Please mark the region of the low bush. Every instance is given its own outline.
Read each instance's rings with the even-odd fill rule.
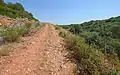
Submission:
[[[18,40],[20,36],[25,36],[28,32],[27,28],[26,28],[22,26],[18,27],[14,28],[16,27],[8,28],[6,28],[1,31],[1,36],[3,36],[5,41],[8,42],[13,42]]]
[[[111,70],[115,69],[114,64],[113,64],[105,58],[105,56],[101,51],[101,50],[96,49],[93,47],[85,43],[84,38],[77,36],[66,33],[62,31],[60,31],[60,35],[65,38],[66,46],[67,50],[69,51],[68,56],[68,57],[71,61],[72,59],[76,61],[75,62],[77,66],[77,71],[76,71],[78,75],[107,75],[109,74]]]
[[[9,28],[4,26],[2,28],[1,26],[0,32],[0,36],[2,36],[4,38],[5,42],[13,42],[18,40],[20,38],[18,37],[23,37],[27,35],[31,35],[30,34],[37,31],[39,27],[40,29],[42,25],[38,24],[40,23],[35,22],[35,24],[29,23],[27,23],[23,26],[13,27]]]
[[[55,28],[57,30],[59,30],[59,35],[64,38],[68,36],[68,32],[60,27],[61,26],[56,25]]]
[[[62,28],[60,26],[56,25],[55,28],[56,30],[60,30]]]
[[[8,55],[10,51],[12,46],[11,42],[16,42],[19,38],[27,35],[32,33],[34,31],[35,32],[39,29],[40,29],[42,25],[41,25],[37,23],[38,24],[34,26],[34,25],[33,23],[33,27],[32,24],[27,24],[24,26],[15,27],[9,28],[5,26],[2,26],[0,29],[0,36],[2,36],[4,38],[5,42],[5,44],[1,46],[0,47],[0,56],[7,56]],[[34,28],[32,30],[31,26],[32,27]]]
[[[59,35],[64,38],[65,37],[68,35],[63,31],[61,31],[60,30]]]
[[[18,29],[14,28],[8,28],[4,29],[2,32],[1,30],[1,35],[4,37],[5,41],[9,42],[13,42],[17,40],[18,40],[19,36],[20,36],[18,32]]]
[[[24,27],[28,29],[30,29],[32,25],[31,23],[26,23]]]
[[[28,32],[27,28],[23,27],[25,26],[21,26],[16,29],[19,36],[25,36]]]
[[[113,70],[109,72],[109,75],[120,75],[120,71],[114,70]]]
[[[103,74],[101,75],[106,75],[108,74],[110,69],[112,69],[112,68],[111,64],[110,64],[107,63],[109,62],[105,61],[104,56],[99,50],[97,50],[90,46],[85,43],[83,38],[82,38],[75,36],[70,36],[66,38],[67,40],[66,39],[67,48],[69,51],[69,56],[70,58],[74,58],[76,60],[77,66],[78,71],[79,69],[79,74],[82,75],[80,74],[85,75],[98,75]],[[109,64],[108,65],[107,65],[105,64]]]

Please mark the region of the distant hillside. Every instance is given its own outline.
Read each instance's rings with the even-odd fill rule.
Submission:
[[[0,2],[0,15],[2,15],[12,18],[25,18],[32,19],[36,20],[31,13],[30,13],[26,11],[25,10],[23,6],[19,3],[14,4],[10,2],[8,3],[6,3]]]
[[[103,20],[97,20],[93,21],[85,22],[81,24],[77,24],[65,25],[65,26],[63,25],[62,27],[69,30],[71,32],[82,37],[84,37],[85,40],[87,44],[91,45],[95,45],[98,47],[96,48],[101,48],[103,49],[103,53],[109,53],[107,54],[111,53],[110,54],[115,52],[118,56],[120,59],[120,16],[116,17],[113,17],[109,19]]]

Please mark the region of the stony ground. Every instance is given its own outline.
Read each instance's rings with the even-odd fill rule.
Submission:
[[[0,28],[1,26],[12,27],[22,26],[25,25],[27,23],[31,23],[36,22],[34,20],[30,20],[26,18],[19,18],[15,19],[4,16],[1,16],[0,14]]]
[[[16,48],[11,54],[10,52],[10,56],[0,58],[0,75],[73,75],[74,65],[75,67],[75,65],[66,59],[67,52],[64,47],[63,38],[61,38],[58,34],[58,33],[55,29],[53,25],[50,25],[46,24],[42,29],[32,36],[27,37],[25,38],[25,42],[20,45],[20,47]]]

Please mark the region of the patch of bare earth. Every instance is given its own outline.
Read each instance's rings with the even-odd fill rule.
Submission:
[[[27,37],[24,43],[19,47],[15,49],[14,50],[11,54],[10,52],[10,56],[0,58],[0,75],[73,75],[74,66],[75,66],[74,64],[69,61],[66,61],[65,54],[66,56],[67,52],[64,47],[63,38],[59,37],[59,36],[53,25],[47,25],[42,28],[42,29],[32,36]]]

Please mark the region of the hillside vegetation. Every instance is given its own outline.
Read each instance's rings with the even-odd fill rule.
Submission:
[[[67,57],[72,61],[76,63],[77,67],[77,69],[75,69],[75,75],[120,75],[120,16],[116,17],[113,17],[109,19],[103,20],[97,20],[81,23],[83,24],[76,24],[55,26],[58,31],[60,36],[64,38],[65,46],[68,51]],[[31,33],[37,32],[37,30],[41,28],[44,24],[39,22],[38,20],[34,18],[32,14],[26,11],[25,10],[23,6],[19,3],[14,4],[9,2],[10,3],[6,3],[0,2],[0,57],[8,55],[11,50],[12,43],[14,42],[18,42],[22,39],[20,38],[23,37],[31,35]],[[62,60],[58,57],[65,53],[59,53],[63,51],[58,50],[60,49],[59,45],[62,42],[56,42],[57,39],[59,41],[59,36],[55,35],[58,33],[54,30],[54,26],[50,24],[45,23],[45,28],[43,28],[43,31],[39,34],[38,35],[40,36],[35,35],[34,37],[36,40],[34,43],[32,38],[29,43],[30,44],[26,43],[28,46],[21,48],[25,51],[30,51],[31,54],[26,53],[29,58],[27,59],[30,63],[31,59],[31,55],[35,55],[35,59],[40,59],[36,55],[40,55],[40,54],[35,54],[34,51],[36,51],[36,53],[41,50],[37,50],[39,47],[42,48],[41,45],[44,47],[48,45],[48,43],[45,44],[45,46],[42,43],[46,42],[46,38],[49,43],[50,43],[50,47],[57,47],[58,51],[59,54],[55,54],[55,55],[59,55],[60,54],[61,55],[57,57],[55,56],[51,57],[49,56],[51,58],[56,57],[60,62],[56,63],[56,65],[60,64],[63,60]],[[42,49],[44,50],[47,56],[48,55],[52,52],[51,55],[55,53],[57,53],[53,51],[57,49],[55,48],[49,50],[53,50],[48,52],[45,51],[49,49],[49,47],[45,47],[46,50]],[[19,61],[19,56],[14,58]],[[34,60],[36,61],[32,63],[34,63],[38,62],[39,65],[39,60]],[[2,21],[9,22],[8,25],[5,24],[7,24]],[[28,65],[26,61],[23,61],[26,65]],[[42,57],[44,61],[47,58],[43,57]],[[17,69],[20,66],[16,64],[15,68],[17,65]],[[22,56],[24,57],[20,57],[20,58],[24,58],[26,60],[26,57]],[[58,65],[61,66],[58,68],[62,68],[62,65]],[[44,54],[39,57],[46,55],[44,53],[43,53]],[[53,69],[56,68],[53,65]],[[72,69],[70,68],[64,68],[67,69]],[[21,63],[20,65],[25,65]],[[44,63],[42,60],[42,64]],[[10,65],[10,67],[14,67],[12,66]],[[62,44],[61,47],[63,48]],[[38,38],[39,36],[40,40]],[[30,45],[33,44],[33,46]],[[29,47],[29,48],[26,47],[30,46]],[[21,69],[23,69],[22,66]],[[67,70],[62,70],[65,71]]]
[[[3,56],[9,55],[8,54],[10,50],[10,49],[7,47],[11,47],[12,43],[12,42],[16,42],[20,41],[20,38],[23,37],[31,35],[31,33],[34,33],[35,32],[42,27],[42,23],[41,23],[36,19],[34,18],[32,14],[26,11],[25,10],[23,6],[19,3],[14,4],[9,2],[10,3],[6,3],[0,2],[0,57]],[[10,46],[9,45],[10,43]]]
[[[74,34],[75,34],[75,36],[71,36],[67,35],[67,37],[63,31],[62,34],[63,35],[64,35],[67,41],[66,43],[67,43],[68,50],[70,50],[70,54],[76,61],[78,65],[79,74],[86,75],[118,75],[120,74],[119,69],[120,71],[120,62],[119,64],[120,56],[120,16],[117,17],[113,17],[109,19],[103,20],[98,20],[87,22],[80,24],[62,25],[60,26],[66,29]]]
[[[2,2],[0,2],[0,38],[1,36],[6,43],[6,41],[9,42],[13,42],[17,40],[20,36],[23,36],[28,35],[29,32],[36,27],[40,25],[40,22],[36,19],[34,18],[32,14],[26,11],[25,10],[23,6],[19,3],[14,4],[10,2],[6,3]]]
[[[0,2],[0,15],[2,15],[12,18],[25,18],[37,20],[37,19],[34,18],[32,14],[26,11],[25,10],[23,6],[19,3],[14,4],[10,2],[6,3]]]

